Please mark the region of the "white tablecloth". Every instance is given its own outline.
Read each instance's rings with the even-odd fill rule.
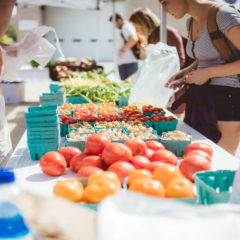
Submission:
[[[52,190],[55,183],[61,179],[63,179],[76,176],[69,168],[61,177],[54,177],[48,176],[42,173],[39,166],[39,161],[32,161],[29,152],[26,141],[26,133],[25,133],[16,148],[8,162],[6,167],[14,169],[16,176],[18,185],[23,189],[27,190],[46,196],[52,196]],[[214,153],[212,163],[212,170],[224,169],[235,170],[239,168],[240,161],[232,155],[227,152],[217,145],[193,129],[183,122],[179,121],[177,129],[192,134],[192,141],[199,141],[208,143],[212,146]]]

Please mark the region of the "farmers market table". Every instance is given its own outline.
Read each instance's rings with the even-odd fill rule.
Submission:
[[[73,177],[76,175],[68,168],[63,175],[59,177],[54,177],[48,176],[42,173],[39,166],[39,161],[32,161],[30,156],[26,141],[26,131],[8,162],[7,161],[6,167],[14,169],[17,179],[18,184],[22,189],[46,196],[52,196],[52,190],[55,183],[61,179],[70,178],[68,177]],[[212,146],[214,153],[212,164],[212,170],[224,169],[233,170],[238,169],[240,162],[239,160],[205,137],[198,132],[193,129],[183,122],[179,121],[177,129],[192,134],[192,141],[200,141],[208,143]],[[64,137],[61,144],[64,145]]]

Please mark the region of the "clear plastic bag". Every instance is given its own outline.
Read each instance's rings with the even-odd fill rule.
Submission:
[[[4,69],[1,79],[4,81],[16,81],[17,75],[18,70],[22,65],[27,64],[32,60],[34,60],[44,67],[52,57],[56,49],[48,40],[43,37],[46,34],[51,31],[53,31],[55,35],[57,40],[56,45],[59,51],[61,56],[64,57],[58,39],[57,35],[54,28],[46,26],[40,26],[27,33],[23,39],[19,42],[13,45],[5,47],[1,47],[3,61]]]
[[[146,48],[147,52],[147,56],[142,65],[134,76],[131,80],[131,83],[134,84],[129,100],[129,104],[145,105],[149,104],[154,105],[160,107],[166,107],[167,104],[170,98],[173,94],[175,90],[169,89],[164,87],[165,83],[169,80],[171,76],[178,72],[180,68],[179,63],[179,59],[177,51],[175,47],[171,47],[161,42],[154,45],[150,45]]]
[[[97,221],[98,240],[131,240],[135,239],[142,240],[194,240],[233,240],[240,239],[240,206],[232,204],[218,204],[206,206],[194,205],[184,203],[179,200],[167,199],[149,196],[141,194],[129,192],[122,192],[103,200],[98,210]]]

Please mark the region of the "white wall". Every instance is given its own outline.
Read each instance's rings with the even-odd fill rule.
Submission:
[[[84,57],[90,57],[97,60],[104,61],[108,61],[113,59],[113,26],[108,20],[112,13],[112,3],[106,3],[103,9],[99,11],[74,10],[65,8],[50,7],[46,7],[45,12],[45,24],[51,26],[55,28],[60,39],[62,39],[61,46],[66,57],[74,57],[78,59]],[[116,11],[126,17],[126,4],[123,2],[117,2],[116,5]],[[54,42],[54,38],[53,34],[50,34],[46,37],[52,42]],[[80,39],[80,42],[75,42],[74,39]],[[55,54],[54,58],[59,56],[59,54]],[[94,39],[97,42],[93,42]]]

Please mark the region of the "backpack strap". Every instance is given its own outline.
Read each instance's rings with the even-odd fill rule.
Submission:
[[[210,7],[207,20],[207,26],[209,35],[212,42],[212,43],[219,53],[223,59],[227,62],[233,62],[235,59],[233,52],[225,36],[219,29],[216,18],[217,14],[218,11],[220,7],[225,5],[227,4],[221,3],[219,4],[213,4],[212,7]]]

